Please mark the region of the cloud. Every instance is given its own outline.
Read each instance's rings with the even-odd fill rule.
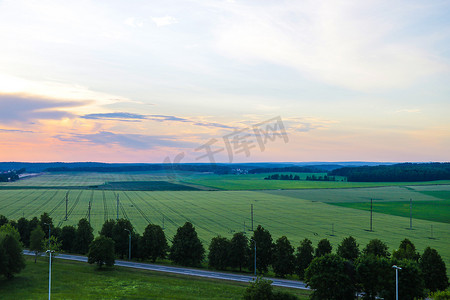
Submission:
[[[439,53],[433,46],[430,36],[436,33],[427,28],[418,31],[416,27],[419,21],[430,21],[435,12],[429,6],[418,3],[404,3],[401,10],[393,8],[390,1],[373,1],[369,2],[347,1],[324,2],[320,1],[283,2],[285,4],[264,2],[257,7],[243,2],[238,4],[220,6],[224,11],[225,17],[220,19],[220,25],[215,27],[216,49],[222,54],[246,64],[253,64],[263,62],[291,68],[306,76],[330,84],[356,90],[372,90],[382,88],[396,88],[410,86],[420,78],[448,71],[449,67],[448,62],[439,57]]]
[[[34,133],[34,131],[25,130],[13,129],[4,129],[0,128],[0,132],[7,132],[22,133]]]
[[[63,100],[47,99],[32,95],[6,94],[0,94],[0,122],[5,124],[18,122],[22,123],[45,119],[56,120],[62,119],[68,117],[74,117],[74,115],[67,111],[63,110],[88,104],[89,101],[82,102],[78,101]]]
[[[144,23],[141,19],[137,19],[133,17],[128,17],[130,18],[125,19],[124,24],[129,26],[132,27],[143,27]]]
[[[107,146],[117,145],[123,147],[132,149],[143,150],[156,149],[154,148],[166,147],[185,148],[189,147],[193,148],[196,144],[190,142],[182,141],[177,137],[173,136],[158,136],[135,134],[122,134],[105,131],[99,131],[101,132],[90,134],[55,135],[54,138],[65,142],[86,143]]]
[[[148,118],[144,115],[131,113],[121,112],[115,112],[113,113],[104,113],[90,114],[82,116],[81,117],[81,118],[86,119],[90,119],[97,120],[101,119],[105,120],[109,120],[130,121],[138,121],[143,120]]]
[[[113,113],[102,113],[90,114],[81,116],[81,118],[87,119],[98,120],[110,120],[130,122],[139,122],[144,120],[148,120],[160,122],[167,122],[165,121],[176,122],[189,123],[196,126],[209,127],[221,128],[226,129],[235,129],[235,127],[215,122],[207,122],[184,118],[175,116],[167,115],[145,115],[132,113],[122,112],[115,112]]]
[[[176,18],[171,16],[165,15],[167,16],[161,17],[153,17],[152,20],[156,25],[157,27],[161,27],[170,25],[174,24],[178,22]]]

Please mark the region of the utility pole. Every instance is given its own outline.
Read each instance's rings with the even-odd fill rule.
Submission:
[[[412,198],[410,198],[410,230],[412,230]]]
[[[127,229],[124,230],[128,231],[129,235],[129,255],[128,257],[130,261],[131,259],[131,231]]]
[[[67,221],[68,217],[68,192],[69,194],[68,190],[66,193],[65,200],[66,210],[65,221]]]
[[[254,242],[254,271],[255,281],[256,279],[256,241],[253,239],[250,240]]]
[[[45,223],[43,224],[48,225],[49,229],[48,240],[48,247],[50,250],[50,242],[51,232],[51,228],[49,223]]]
[[[251,217],[252,231],[254,231],[253,222],[253,204],[251,204]]]
[[[117,194],[117,215],[116,220],[120,219],[119,218],[119,194]]]
[[[91,206],[91,201],[89,201],[88,214],[89,226],[91,224],[90,220]]]
[[[373,229],[372,225],[373,211],[373,199],[371,198],[370,214],[370,230],[372,233]]]
[[[49,253],[50,257],[49,262],[49,282],[48,299],[50,300],[51,298],[51,278],[52,262],[52,253],[56,252],[53,250],[48,250],[45,252]]]

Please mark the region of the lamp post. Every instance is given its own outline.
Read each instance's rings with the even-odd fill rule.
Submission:
[[[254,273],[256,279],[256,241],[253,239],[250,240],[254,242]]]
[[[49,253],[49,282],[48,299],[50,300],[51,298],[51,275],[52,259],[52,253],[56,252],[53,250],[48,250],[45,252]]]
[[[402,268],[395,265],[391,266],[395,269],[396,273],[396,300],[400,299],[398,297],[398,270],[401,270]]]
[[[129,257],[128,255],[130,261],[131,259],[131,231],[127,229],[124,230],[128,231],[129,235]]]
[[[51,225],[48,223],[44,223],[44,225],[48,225],[49,229],[48,240],[48,247],[50,250],[50,243],[51,229]]]

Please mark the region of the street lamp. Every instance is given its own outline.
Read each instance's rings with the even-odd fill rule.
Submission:
[[[395,269],[396,273],[396,300],[400,299],[398,297],[398,270],[401,270],[402,268],[395,265],[391,266]]]
[[[51,275],[52,259],[52,253],[56,252],[53,250],[47,250],[46,253],[49,253],[50,258],[49,261],[49,284],[48,299],[50,300],[51,298]]]
[[[129,235],[129,260],[131,260],[131,231],[127,229],[124,230],[128,231]]]
[[[51,224],[48,223],[44,223],[44,225],[48,225],[49,229],[48,240],[48,247],[50,250],[50,243],[51,229]]]
[[[254,242],[254,273],[256,279],[256,241],[253,239],[250,240]]]

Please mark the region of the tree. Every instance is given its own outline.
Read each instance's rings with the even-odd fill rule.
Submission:
[[[70,252],[74,251],[75,247],[76,230],[75,226],[67,225],[62,228],[60,237],[61,239],[61,248],[63,251]]]
[[[419,264],[423,274],[425,286],[428,289],[433,292],[440,290],[446,290],[449,285],[449,281],[446,272],[446,267],[445,263],[441,257],[436,250],[429,247],[427,247],[424,252],[420,259]]]
[[[294,272],[294,260],[295,262],[294,250],[286,236],[281,236],[276,242],[274,247],[273,260],[272,266],[276,275],[280,277],[285,277],[285,276]]]
[[[142,256],[145,258],[149,258],[153,263],[159,258],[164,259],[166,256],[169,247],[168,246],[166,238],[163,229],[158,225],[152,224],[148,224],[144,231],[141,241],[142,247]]]
[[[402,299],[412,300],[415,299],[421,299],[424,295],[424,283],[421,271],[417,262],[409,260],[403,260],[397,261],[396,259],[392,259],[390,264],[400,266],[402,269],[398,271],[398,280],[399,298]],[[390,272],[385,274],[384,276],[388,276],[389,282],[388,287],[390,287],[380,294],[381,297],[385,299],[395,299],[395,270],[391,268]]]
[[[318,242],[318,245],[315,251],[315,257],[320,257],[326,254],[330,254],[332,250],[332,247],[328,239],[323,239]]]
[[[25,218],[23,217],[19,219],[17,223],[17,228],[20,235],[20,239],[23,244],[25,247],[29,247],[30,231],[29,225],[29,221]]]
[[[243,296],[244,300],[272,300],[273,298],[273,289],[272,284],[271,286],[272,281],[258,277],[254,280],[254,281],[250,283],[250,285],[245,291]]]
[[[296,265],[295,270],[300,279],[303,280],[304,278],[304,273],[306,269],[312,261],[314,257],[313,255],[314,251],[312,244],[312,241],[306,238],[302,241],[301,241],[300,245],[297,249],[296,258]]]
[[[377,296],[385,290],[389,288],[390,282],[386,276],[386,274],[390,274],[392,271],[392,265],[388,259],[383,257],[373,255],[372,254],[362,256],[356,260],[355,265],[357,281],[361,286],[362,290],[365,294],[365,298],[368,299],[375,300]]]
[[[77,253],[84,254],[88,253],[90,244],[93,240],[94,238],[93,234],[93,230],[86,218],[84,218],[79,220],[78,225],[76,230],[75,243],[75,250]]]
[[[216,269],[223,270],[230,265],[229,260],[230,262],[230,252],[231,244],[229,240],[224,237],[219,236],[212,238],[209,248],[208,261],[209,266]]]
[[[99,269],[105,264],[107,266],[113,266],[115,262],[114,246],[114,242],[111,238],[100,235],[92,241],[89,247],[88,258],[88,263],[91,264],[96,263]]]
[[[52,219],[48,214],[49,213],[44,212],[40,217],[39,224],[43,230],[45,234],[45,238],[47,239],[49,238],[48,233],[49,235],[49,227],[50,225],[50,230],[53,230],[54,227]]]
[[[400,244],[399,249],[393,251],[392,255],[393,257],[394,258],[398,260],[407,259],[413,260],[417,262],[419,260],[420,256],[420,255],[416,250],[415,246],[410,240],[405,238]]]
[[[338,255],[345,259],[353,262],[358,258],[360,253],[359,246],[356,242],[355,238],[351,236],[348,237],[343,239],[340,245],[338,245],[337,252]]]
[[[130,221],[122,218],[122,219],[117,220],[117,221],[114,226],[112,232],[112,237],[115,243],[115,253],[121,257],[121,258],[126,257],[128,256],[129,246],[129,232],[133,233],[133,227]]]
[[[186,222],[183,226],[179,227],[173,239],[171,248],[170,249],[169,259],[173,261],[178,264],[189,266],[195,266],[200,264],[204,257],[205,251],[201,242],[198,237],[194,227],[190,222]]]
[[[308,267],[305,272],[305,281],[311,288],[315,290],[312,295],[312,299],[354,299],[356,289],[351,277],[350,270],[351,264],[336,254],[327,254],[315,258]]]
[[[254,250],[256,241],[256,267],[259,273],[266,273],[268,270],[268,266],[272,263],[273,255],[273,244],[271,235],[269,231],[265,229],[259,224],[256,230],[255,230],[252,238],[250,241],[250,249],[251,249],[249,257],[249,269],[254,270],[254,258],[255,252]]]
[[[25,260],[22,252],[23,250],[20,241],[20,236],[17,230],[9,224],[6,224],[0,227],[0,245],[1,251],[0,274],[3,274],[7,279],[11,279],[15,274],[20,272],[25,266]]]
[[[0,227],[8,223],[8,218],[6,216],[2,215],[0,215]]]
[[[378,239],[373,239],[369,241],[369,242],[363,250],[363,254],[366,255],[372,254],[373,255],[382,257],[389,258],[390,254],[388,251],[388,247],[385,243]]]
[[[239,267],[239,270],[242,271],[242,267],[248,260],[249,249],[248,244],[248,239],[243,233],[239,232],[234,234],[231,240],[230,245],[230,266],[233,267]]]
[[[115,220],[111,219],[110,219],[106,221],[105,221],[99,234],[104,236],[107,237],[113,238],[113,233],[114,227],[116,223]]]
[[[34,252],[35,256],[35,264],[38,256],[43,252],[44,248],[44,240],[45,234],[41,227],[37,226],[31,231],[30,238],[30,251]]]

